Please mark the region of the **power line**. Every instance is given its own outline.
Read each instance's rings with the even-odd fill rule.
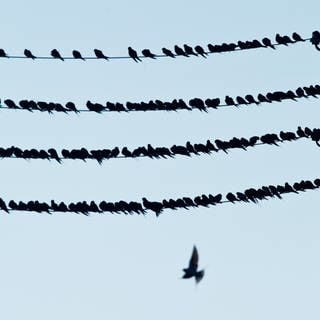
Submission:
[[[262,103],[270,103],[288,101],[296,101],[300,99],[312,97],[317,98],[320,94],[320,85],[316,84],[314,85],[299,87],[297,89],[284,91],[277,90],[264,94],[260,93],[254,96],[250,94],[235,97],[225,96],[225,98],[194,98],[187,101],[177,98],[171,101],[151,100],[147,102],[128,102],[124,103],[106,101],[105,105],[98,103],[92,103],[89,99],[86,104],[87,109],[79,109],[74,102],[68,102],[64,105],[60,103],[29,100],[21,100],[17,103],[10,99],[4,99],[2,104],[0,105],[0,109],[34,111],[53,113],[56,112],[69,114],[74,113],[93,112],[101,114],[107,112],[125,113],[132,112],[163,111],[176,111],[185,110],[189,111],[198,110],[202,112],[208,112],[209,110],[228,107],[235,107],[237,108],[250,105],[254,105],[258,106]]]
[[[84,61],[89,60],[106,60],[104,61],[115,60],[132,59],[137,62],[141,61],[143,59],[151,59],[155,60],[158,58],[174,58],[182,56],[187,57],[194,56],[206,58],[208,55],[220,53],[239,51],[263,48],[267,48],[274,49],[278,46],[286,46],[296,44],[300,42],[310,41],[317,46],[318,41],[316,32],[315,30],[310,38],[302,38],[298,33],[294,32],[291,37],[284,35],[282,36],[278,34],[275,37],[275,42],[273,42],[268,38],[264,38],[260,41],[256,39],[243,41],[238,41],[235,43],[223,43],[218,45],[208,44],[207,49],[205,49],[201,46],[197,45],[194,48],[186,44],[181,47],[175,45],[173,50],[162,48],[162,53],[153,54],[149,49],[143,49],[139,55],[135,50],[130,47],[128,49],[128,55],[124,56],[107,56],[99,49],[94,49],[95,56],[82,56],[78,50],[72,50],[72,56],[62,56],[58,50],[54,48],[51,52],[51,55],[39,56],[35,56],[29,49],[25,49],[24,55],[14,55],[8,54],[4,49],[0,49],[0,58],[20,59],[43,60],[58,60],[62,61],[67,60],[80,60]]]
[[[7,148],[0,148],[0,158],[13,158],[51,160],[55,160],[60,163],[65,159],[80,160],[84,161],[89,160],[96,160],[100,165],[104,160],[127,158],[136,158],[147,157],[153,159],[166,159],[175,157],[179,155],[191,157],[192,156],[204,154],[211,155],[220,151],[227,153],[232,149],[241,149],[246,150],[251,147],[255,147],[259,145],[269,145],[278,146],[278,143],[295,141],[304,138],[314,141],[320,148],[320,128],[311,129],[307,127],[303,129],[299,126],[295,132],[286,132],[282,131],[278,134],[272,133],[268,133],[260,136],[253,136],[249,138],[239,137],[234,137],[229,140],[224,140],[216,139],[213,141],[207,140],[206,143],[198,143],[192,144],[188,141],[183,145],[174,145],[170,147],[155,147],[150,144],[130,150],[126,147],[116,147],[109,149],[88,150],[87,148],[73,149],[70,150],[64,149],[60,152],[53,148],[46,150],[42,149],[38,150],[34,148],[24,150],[15,146]]]
[[[249,188],[240,192],[229,192],[223,196],[221,193],[215,195],[209,194],[204,194],[193,197],[183,197],[175,199],[168,199],[153,201],[143,198],[141,202],[132,201],[128,202],[122,200],[115,202],[110,202],[102,201],[99,203],[92,201],[89,203],[85,201],[72,202],[68,204],[51,200],[50,204],[45,202],[33,201],[24,202],[11,200],[6,203],[1,197],[0,200],[0,210],[4,211],[8,213],[12,211],[22,211],[42,213],[52,213],[56,212],[69,213],[74,213],[88,215],[91,213],[144,214],[149,211],[155,213],[157,217],[165,210],[192,209],[200,207],[209,207],[221,204],[230,203],[234,204],[239,202],[243,202],[256,204],[260,201],[275,198],[282,199],[283,194],[292,193],[298,194],[310,190],[315,190],[320,188],[320,179],[316,177],[313,181],[309,180],[304,180],[290,184],[287,182],[281,185],[266,185],[259,188]]]

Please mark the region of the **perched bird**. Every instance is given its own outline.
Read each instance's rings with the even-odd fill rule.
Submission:
[[[197,53],[194,52],[192,47],[191,47],[186,44],[184,44],[184,50],[187,55],[193,55],[197,56]]]
[[[233,99],[234,98],[229,97],[231,96],[227,96],[226,95],[225,100],[226,105],[231,105],[229,106],[235,105],[235,103]]]
[[[181,56],[189,57],[188,56],[188,54],[180,47],[176,45],[174,46],[174,50],[176,54],[176,55]]]
[[[272,49],[276,49],[269,38],[264,38],[263,37],[262,42],[265,47],[271,47]]]
[[[64,58],[62,57],[57,49],[53,49],[51,52],[51,56],[56,59],[60,59],[60,60],[64,61]]]
[[[75,59],[80,59],[85,60],[82,56],[80,52],[76,50],[74,50],[73,49],[72,54]]]
[[[65,105],[65,106],[67,109],[76,113],[80,113],[79,112],[76,107],[74,103],[72,102],[67,102]]]
[[[109,58],[105,55],[104,54],[101,50],[97,49],[94,49],[94,52],[96,56],[98,59],[102,59],[109,60]]]
[[[5,49],[0,49],[0,57],[7,57],[7,55],[5,51],[3,50]]]
[[[142,53],[145,57],[149,58],[156,59],[156,55],[152,53],[149,49],[144,49],[143,51],[142,49]]]
[[[24,54],[27,58],[36,59],[36,58],[32,53],[30,50],[26,49],[24,50]]]
[[[319,48],[320,42],[320,32],[318,31],[314,31],[312,34],[312,36],[310,40],[311,44],[313,44],[318,51],[320,51],[320,46]]]
[[[195,46],[195,52],[202,56],[203,58],[207,58],[206,56],[207,54],[204,50],[200,45]]]
[[[169,57],[174,58],[175,58],[175,56],[172,51],[166,48],[162,48],[162,50],[163,54]]]
[[[298,33],[294,32],[292,35],[292,39],[296,42],[302,41],[306,41],[303,39],[302,38]]]
[[[141,60],[138,56],[137,52],[131,47],[128,47],[128,53],[131,58],[136,62],[141,61]]]
[[[199,257],[198,252],[196,246],[194,246],[193,249],[193,251],[190,259],[188,268],[184,268],[183,270],[184,274],[182,278],[184,279],[188,279],[194,277],[195,277],[196,284],[197,283],[199,283],[202,279],[204,275],[204,270],[197,271],[198,269],[198,263]]]

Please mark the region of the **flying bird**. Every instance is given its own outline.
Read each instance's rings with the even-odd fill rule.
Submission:
[[[198,271],[198,263],[199,257],[198,252],[196,246],[194,246],[193,249],[193,251],[190,259],[188,268],[183,269],[184,272],[183,279],[188,279],[194,277],[195,277],[196,284],[197,283],[199,283],[202,279],[204,275],[204,270],[202,270]]]
[[[61,55],[57,49],[53,49],[51,52],[51,56],[56,59],[60,59],[60,60],[64,61],[64,59]]]
[[[128,53],[131,58],[136,62],[142,61],[141,60],[138,56],[137,51],[135,51],[132,47],[128,47]]]

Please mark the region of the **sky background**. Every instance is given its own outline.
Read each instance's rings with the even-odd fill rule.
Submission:
[[[151,214],[144,216],[54,214],[50,215],[16,212],[0,215],[0,318],[8,320],[107,319],[217,319],[221,320],[286,319],[319,319],[320,272],[319,190],[298,195],[286,195],[283,200],[264,201],[258,204],[228,204],[206,209],[167,211],[157,219]],[[10,54],[22,54],[26,47],[36,55],[46,55],[55,47],[67,56],[75,48],[85,55],[92,55],[93,48],[100,48],[108,55],[126,55],[128,45],[140,50],[147,48],[159,54],[162,47],[172,48],[176,44],[202,45],[275,36],[276,32],[290,35],[295,31],[306,37],[319,28],[319,1],[167,1],[61,1],[6,1],[1,7],[0,45]],[[278,47],[276,51],[260,49],[211,56],[206,59],[198,58],[160,59],[136,64],[130,60],[96,61],[37,61],[1,59],[1,99],[10,98],[16,101],[27,99],[61,102],[73,101],[83,107],[88,99],[96,102],[165,100],[232,96],[263,93],[273,90],[285,90],[318,83],[320,54],[307,42],[287,48]],[[5,200],[74,201],[83,200],[108,201],[174,198],[209,193],[224,193],[272,184],[281,184],[319,177],[319,148],[309,140],[300,140],[278,147],[260,146],[247,151],[233,150],[227,155],[220,153],[213,156],[183,157],[168,160],[124,159],[105,161],[101,167],[96,162],[64,161],[62,165],[53,162],[12,159],[0,160],[1,195]],[[165,113],[161,112],[118,114],[113,113],[69,115],[4,110],[0,112],[1,147],[14,145],[24,148],[76,148],[84,146],[90,149],[120,146],[134,147],[149,144],[164,146],[241,136],[247,137],[284,130],[293,131],[299,126],[320,127],[318,99],[311,99],[240,108],[224,108],[207,113],[189,112]],[[181,280],[182,268],[186,266],[194,243],[199,249],[200,265],[206,268],[206,276],[196,289],[193,280]]]

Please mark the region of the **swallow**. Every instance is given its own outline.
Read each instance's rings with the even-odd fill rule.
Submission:
[[[294,32],[292,35],[292,37],[295,42],[304,41],[306,40],[303,39],[302,38],[298,33]]]
[[[85,60],[82,56],[80,52],[76,50],[74,50],[73,49],[72,54],[75,59],[80,59]]]
[[[188,57],[188,54],[180,47],[176,45],[174,46],[174,50],[176,54],[177,55],[184,56]]]
[[[64,61],[64,58],[62,57],[57,49],[53,49],[51,52],[51,56],[56,59],[60,59],[60,60]]]
[[[128,53],[131,58],[136,62],[142,61],[141,60],[138,56],[137,52],[131,47],[128,47]]]
[[[163,54],[169,57],[174,58],[175,58],[175,56],[172,51],[166,48],[162,48],[162,50]]]
[[[264,38],[263,37],[262,42],[265,47],[271,47],[272,49],[276,49],[275,48],[270,39],[268,38]]]
[[[186,44],[184,44],[184,50],[187,55],[193,55],[197,56],[198,54],[194,52],[192,47],[191,47]]]
[[[4,49],[0,49],[0,57],[8,57]]]
[[[143,51],[142,49],[142,53],[145,57],[149,58],[156,59],[156,55],[152,53],[149,49],[144,49]]]
[[[26,49],[24,50],[24,54],[27,58],[36,59],[36,58],[32,53],[30,50]]]
[[[181,277],[184,279],[188,279],[194,277],[195,277],[196,284],[197,283],[199,283],[202,279],[204,276],[204,270],[197,271],[198,267],[198,263],[199,257],[198,252],[196,246],[194,246],[193,249],[193,251],[190,259],[188,268],[183,269],[184,275]]]
[[[196,52],[197,53],[202,56],[202,57],[207,58],[206,56],[207,54],[201,46],[197,45],[198,46],[194,46],[196,47],[194,48]]]
[[[94,52],[96,56],[98,59],[102,59],[109,60],[109,58],[105,55],[104,54],[101,50],[97,49],[94,49]]]

